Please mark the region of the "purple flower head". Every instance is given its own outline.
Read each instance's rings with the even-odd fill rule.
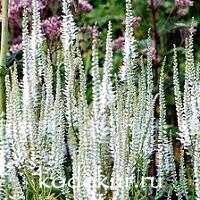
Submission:
[[[21,44],[23,43],[18,43],[20,44],[13,44],[10,49],[11,52],[14,53],[18,52],[18,51],[22,50],[23,45]]]
[[[21,0],[10,0],[9,3],[9,8],[8,13],[9,23],[14,25],[15,23],[15,27],[17,23],[19,26],[19,23],[21,20],[23,8],[21,2]]]
[[[179,6],[184,7],[188,7],[193,6],[193,4],[194,2],[190,0],[175,0],[176,5]]]
[[[177,14],[182,17],[183,16],[184,16],[188,13],[188,9],[183,8],[179,8],[177,11]]]
[[[89,26],[88,25],[87,29],[89,33],[92,38],[97,37],[99,35],[99,31],[97,27],[93,26],[95,27]]]
[[[10,51],[13,53],[15,53],[19,51],[20,50],[22,50],[22,35],[21,34],[19,35],[13,39],[12,46],[11,44]]]
[[[83,0],[79,0],[78,3],[78,10],[81,12],[87,12],[87,13],[91,11],[93,9],[92,5],[87,2],[88,1]]]
[[[50,18],[42,21],[42,30],[43,34],[48,38],[46,39],[52,40],[60,35],[61,22],[59,17],[58,16],[54,16]]]
[[[93,26],[86,26],[88,27],[83,27],[79,28],[79,32],[84,33],[88,33],[89,34],[91,38],[97,37],[99,35],[99,31],[97,27],[95,26],[91,27]]]
[[[117,38],[118,39],[113,40],[112,45],[112,49],[115,50],[121,50],[124,45],[125,40],[123,36],[122,38],[121,36]]]

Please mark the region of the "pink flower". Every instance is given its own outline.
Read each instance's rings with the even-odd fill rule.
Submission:
[[[52,40],[60,35],[61,22],[59,17],[58,16],[54,16],[50,18],[43,21],[42,22],[42,31],[47,38],[47,39]]]
[[[78,8],[80,12],[89,12],[93,9],[92,5],[87,2],[88,1],[83,0],[79,0],[78,3]]]
[[[119,37],[112,42],[112,49],[115,50],[121,50],[124,45],[125,40],[124,37],[120,37],[122,36]]]
[[[188,9],[183,8],[179,8],[177,12],[178,15],[181,16],[185,16],[187,14],[188,10]]]
[[[79,30],[79,32],[86,33],[88,33],[89,34],[91,38],[93,38],[99,35],[99,31],[97,27],[93,26],[95,27],[89,26],[85,27],[81,27]]]
[[[10,51],[13,53],[15,53],[21,50],[22,50],[22,46],[23,48],[22,43],[18,43],[20,44],[15,44],[11,46]]]
[[[190,0],[175,0],[175,2],[177,6],[188,7],[193,6],[193,4],[194,2]]]
[[[9,8],[8,13],[9,23],[12,24],[16,24],[16,22],[19,26],[18,22],[19,24],[19,21],[21,21],[22,14],[23,8],[20,0],[13,0],[9,1]]]
[[[97,27],[94,27],[88,26],[87,29],[89,33],[92,38],[98,36],[99,34],[99,29],[98,31]]]

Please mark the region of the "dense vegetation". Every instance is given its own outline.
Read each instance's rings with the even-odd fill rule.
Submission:
[[[176,0],[122,1],[116,0],[108,1],[98,0],[94,2],[85,0],[75,1],[9,0],[2,0],[2,23],[0,67],[0,115],[1,119],[0,130],[0,200],[23,199],[31,200],[70,199],[80,200],[93,199],[124,199],[200,199],[200,167],[199,163],[200,105],[200,68],[199,59],[200,55],[199,46],[199,2],[188,0]]]

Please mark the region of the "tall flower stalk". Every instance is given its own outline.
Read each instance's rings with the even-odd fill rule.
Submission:
[[[6,104],[5,84],[5,76],[7,71],[6,68],[6,56],[8,48],[8,8],[9,0],[3,0],[2,3],[2,26],[1,37],[1,46],[0,63],[0,119],[3,118],[5,118]]]

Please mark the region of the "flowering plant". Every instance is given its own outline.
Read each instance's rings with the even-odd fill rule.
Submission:
[[[83,60],[79,45],[78,30],[71,11],[71,1],[62,0],[62,17],[59,25],[62,49],[61,54],[62,63],[56,68],[56,77],[53,76],[53,68],[49,52],[43,51],[44,37],[41,30],[46,29],[54,23],[55,18],[49,19],[43,23],[40,16],[40,1],[32,0],[32,25],[30,31],[29,20],[29,10],[27,6],[24,7],[22,28],[23,68],[23,77],[19,81],[15,62],[9,71],[2,70],[0,76],[0,160],[0,199],[34,200],[53,199],[73,199],[77,200],[94,199],[164,199],[189,199],[200,198],[199,156],[200,110],[200,65],[195,63],[193,48],[193,34],[194,26],[192,22],[185,48],[185,80],[183,92],[180,88],[179,78],[177,49],[174,44],[173,71],[173,77],[174,93],[178,123],[178,133],[181,145],[179,165],[175,162],[171,135],[168,131],[166,122],[165,75],[166,57],[162,63],[159,78],[159,85],[158,94],[154,92],[153,66],[154,62],[150,36],[147,42],[147,52],[146,57],[139,57],[134,31],[131,0],[126,0],[126,10],[124,39],[122,47],[123,59],[118,74],[113,74],[113,53],[112,24],[109,20],[108,25],[102,75],[99,66],[98,39],[95,33],[93,36],[91,65],[92,77],[92,102],[88,104],[86,95],[87,83]],[[186,172],[186,163],[184,159],[186,152],[192,157],[192,166],[190,170],[190,178]],[[6,0],[2,3],[3,13],[2,24],[6,24],[8,3]],[[1,49],[1,68],[5,69],[5,52]],[[159,117],[155,117],[155,105],[159,98]],[[53,34],[57,34],[58,30],[54,30]],[[4,80],[6,89],[4,94]],[[5,32],[7,27],[2,26]]]

